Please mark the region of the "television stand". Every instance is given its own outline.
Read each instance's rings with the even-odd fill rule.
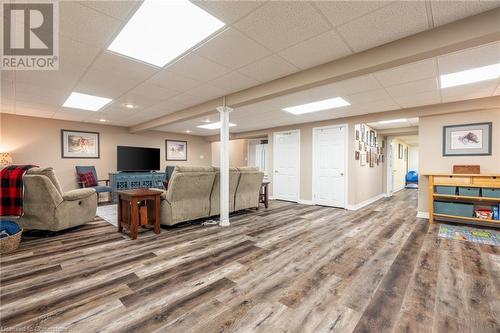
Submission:
[[[165,178],[165,172],[155,172],[145,171],[143,172],[115,172],[109,173],[110,185],[112,189],[112,202],[117,203],[118,198],[117,191],[137,189],[144,188],[153,188],[164,189],[163,182]]]

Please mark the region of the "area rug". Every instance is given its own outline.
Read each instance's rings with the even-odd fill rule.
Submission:
[[[116,226],[117,224],[117,204],[110,204],[112,205],[98,206],[97,211],[97,215],[109,223]]]
[[[498,231],[486,229],[482,229],[465,226],[458,226],[445,224],[441,224],[439,231],[439,237],[456,240],[467,241],[475,243],[498,246],[500,246],[500,232]]]

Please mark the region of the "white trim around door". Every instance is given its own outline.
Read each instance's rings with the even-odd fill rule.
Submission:
[[[314,204],[331,206],[335,207],[346,208],[348,199],[348,182],[349,178],[348,171],[349,149],[349,126],[346,124],[341,124],[337,125],[334,125],[312,128],[312,180],[312,200]],[[344,185],[342,189],[343,193],[343,200],[335,200],[333,199],[328,202],[319,199],[317,194],[318,188],[316,177],[318,173],[317,168],[317,164],[319,160],[316,152],[317,132],[318,130],[333,129],[337,129],[339,128],[343,129],[343,140],[344,156],[343,170],[338,171],[339,175],[338,176],[343,178]]]
[[[300,129],[285,131],[273,132],[273,169],[272,173],[273,181],[273,197],[276,199],[297,202],[300,200],[300,151]],[[282,140],[284,140],[283,135],[296,135],[295,141],[292,146],[286,147],[290,150],[286,155],[286,161],[288,165],[285,168],[283,163],[285,159],[278,163],[279,158],[277,140],[280,135]],[[289,178],[285,183],[285,178]],[[283,178],[283,179],[277,178],[279,177]]]

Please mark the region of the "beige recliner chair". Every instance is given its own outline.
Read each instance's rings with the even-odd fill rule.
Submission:
[[[176,166],[170,179],[168,185],[168,190],[162,194],[160,219],[162,225],[173,225],[182,222],[201,218],[208,217],[210,213],[210,197],[215,178],[215,173],[214,168],[210,167],[180,166]]]
[[[218,168],[214,168],[215,172],[215,179],[211,195],[210,202],[210,216],[220,215],[220,168],[216,167]],[[229,168],[229,212],[234,212],[235,208],[234,204],[236,189],[237,188],[240,176],[240,173],[237,168]]]
[[[97,207],[97,195],[95,189],[89,188],[77,189],[64,193],[55,175],[53,168],[40,169],[36,168],[28,171],[23,179],[24,185],[24,198],[23,202],[24,214],[18,221],[22,228],[26,230],[36,229],[41,230],[58,231],[87,223],[95,219]]]
[[[259,195],[264,175],[257,167],[240,167],[236,169],[240,172],[240,177],[238,185],[236,190],[235,197],[235,211],[251,208],[259,208]]]

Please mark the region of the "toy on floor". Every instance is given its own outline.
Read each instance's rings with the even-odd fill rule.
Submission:
[[[406,174],[405,181],[406,183],[405,187],[411,189],[418,189],[418,173],[415,171],[410,171]]]

